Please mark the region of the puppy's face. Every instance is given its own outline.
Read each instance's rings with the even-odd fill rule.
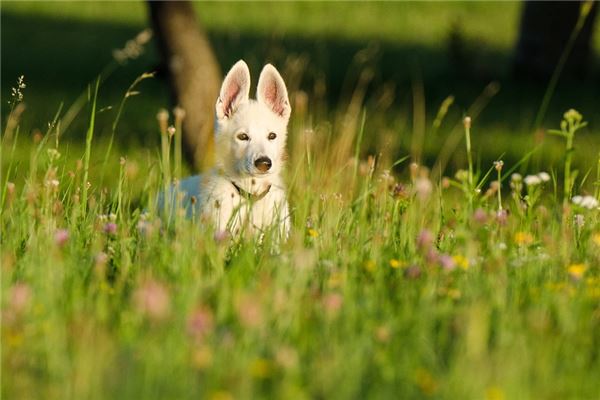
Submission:
[[[228,73],[223,83],[220,96],[216,105],[217,127],[216,137],[217,161],[220,166],[229,172],[244,176],[264,177],[281,172],[285,151],[288,121],[291,111],[286,86],[277,70],[270,64],[266,65],[261,72],[257,88],[257,100],[249,100],[250,75],[247,65],[240,60]]]

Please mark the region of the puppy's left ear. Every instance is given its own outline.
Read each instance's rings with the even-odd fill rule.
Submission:
[[[274,113],[286,119],[290,118],[291,108],[288,97],[287,88],[281,76],[275,67],[270,64],[266,64],[260,74],[260,75],[257,87],[257,100],[268,106]]]

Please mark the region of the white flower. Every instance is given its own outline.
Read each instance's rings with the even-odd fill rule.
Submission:
[[[550,175],[546,172],[541,172],[537,175],[541,180],[543,182],[547,182],[551,179]]]
[[[541,182],[542,184],[542,180],[539,176],[535,175],[529,175],[525,177],[524,181],[527,186],[532,186],[539,185]]]
[[[518,182],[522,181],[522,177],[521,174],[517,173],[513,173],[511,176],[511,181]]]
[[[572,198],[572,202],[575,204],[580,206],[584,208],[591,209],[597,208],[599,206],[599,202],[598,201],[595,197],[591,196],[581,196],[577,195]]]

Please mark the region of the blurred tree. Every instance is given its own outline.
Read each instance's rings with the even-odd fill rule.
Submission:
[[[167,73],[175,103],[184,109],[186,113],[183,123],[183,150],[186,158],[195,168],[204,169],[212,163],[213,148],[214,105],[218,95],[221,78],[220,68],[209,42],[198,22],[192,4],[188,1],[148,1],[151,21],[162,59],[161,70]]]
[[[583,24],[572,45],[569,56],[563,70],[564,74],[580,78],[584,76],[590,63],[591,57],[591,40],[598,6],[596,2],[590,2],[584,7],[585,1],[524,1],[519,36],[516,51],[514,70],[516,77],[531,80],[547,80],[553,73],[574,32],[577,28],[578,22]],[[591,6],[586,16],[582,11]],[[583,16],[584,20],[580,21]]]

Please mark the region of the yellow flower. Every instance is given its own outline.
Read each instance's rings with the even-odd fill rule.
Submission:
[[[567,267],[567,270],[570,276],[574,279],[578,280],[582,278],[588,268],[587,265],[581,263],[579,264],[573,264]]]
[[[328,280],[328,287],[332,289],[340,287],[344,282],[345,277],[343,273],[337,272],[333,272],[330,276]]]
[[[271,373],[272,368],[269,360],[262,358],[256,358],[252,363],[250,367],[250,371],[253,377],[264,379],[268,377]]]
[[[530,233],[526,232],[518,232],[515,234],[514,241],[519,245],[528,245],[532,243],[533,241],[533,237]]]
[[[315,229],[310,228],[309,230],[308,228],[308,235],[313,238],[315,238],[319,236],[318,230],[317,232]]]
[[[465,257],[461,255],[456,255],[452,257],[452,258],[457,266],[462,269],[466,271],[469,267],[469,260]]]
[[[600,232],[599,232],[592,234],[592,240],[595,245],[599,247],[600,247]]]
[[[437,389],[438,385],[431,373],[425,369],[419,367],[415,372],[415,381],[417,385],[424,394],[428,395],[432,395]]]
[[[203,346],[194,351],[192,358],[192,363],[196,368],[200,369],[204,369],[211,366],[213,359],[213,355],[211,349],[207,346]]]
[[[488,388],[487,387],[485,394],[485,399],[488,400],[504,400],[505,398],[504,393],[501,388],[500,388],[496,386],[492,386]]]
[[[364,267],[367,271],[372,272],[374,272],[375,271],[377,266],[374,260],[368,260],[366,261],[365,262]]]
[[[462,296],[462,294],[460,290],[451,288],[452,289],[448,289],[447,293],[448,297],[454,300],[460,299]]]
[[[233,400],[233,396],[228,392],[224,391],[215,391],[217,392],[213,392],[210,397],[211,400]]]
[[[397,259],[394,258],[389,261],[390,268],[391,267],[395,269],[402,268],[406,266],[406,263]]]

